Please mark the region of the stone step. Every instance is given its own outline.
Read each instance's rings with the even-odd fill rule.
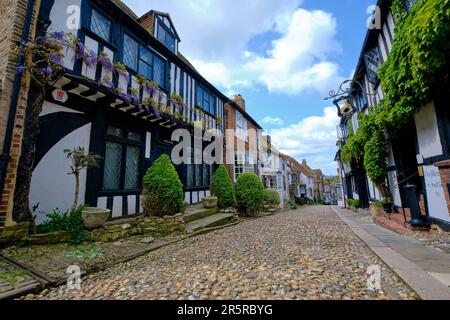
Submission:
[[[183,216],[183,220],[185,223],[189,223],[215,214],[218,212],[218,208],[208,209],[204,208],[202,204],[198,204],[200,205],[193,205],[188,207],[185,212]]]
[[[193,221],[186,224],[186,229],[188,233],[190,233],[201,230],[201,229],[214,227],[224,225],[232,222],[235,218],[235,214],[223,213],[220,213],[212,215]]]

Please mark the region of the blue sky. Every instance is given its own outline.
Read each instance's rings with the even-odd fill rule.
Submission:
[[[238,93],[243,95],[247,104],[247,111],[272,135],[274,143],[282,151],[300,160],[306,158],[313,168],[322,168],[326,174],[336,174],[336,165],[333,160],[336,152],[336,127],[339,120],[331,103],[323,100],[330,90],[336,88],[342,80],[350,78],[357,62],[367,29],[368,9],[376,0],[165,0],[124,0],[139,16],[152,9],[170,13],[181,39],[180,49],[206,78],[230,97]]]

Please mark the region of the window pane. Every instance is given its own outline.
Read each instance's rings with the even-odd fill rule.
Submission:
[[[149,50],[144,47],[141,46],[140,49],[140,59],[146,62],[146,63],[151,65],[153,62],[153,55]]]
[[[211,166],[207,165],[203,165],[203,181],[202,185],[205,187],[209,187],[209,167]]]
[[[195,165],[195,183],[196,187],[201,187],[202,185],[202,181],[201,183],[202,176],[201,165]]]
[[[90,27],[91,31],[93,32],[108,42],[110,39],[111,21],[101,14],[95,10],[92,10],[91,24]]]
[[[106,145],[105,163],[103,188],[106,190],[120,190],[120,176],[122,161],[122,145],[117,143],[107,142]]]
[[[125,190],[133,190],[138,189],[139,170],[140,158],[140,148],[133,146],[127,146],[126,161],[125,184]]]
[[[158,39],[161,43],[165,44],[166,30],[158,24]]]
[[[139,142],[142,141],[142,135],[140,133],[132,132],[128,132],[128,139],[131,140]]]
[[[187,165],[187,187],[190,188],[194,187],[194,166],[192,165]]]
[[[126,65],[134,70],[138,69],[137,68],[137,66],[138,54],[139,46],[137,42],[127,35],[125,33],[124,37],[123,58],[125,65]]]
[[[111,136],[122,138],[124,135],[124,131],[122,129],[114,127],[108,127],[107,130],[107,134]]]
[[[203,108],[203,91],[201,87],[199,86],[197,86],[196,91],[197,89],[196,94],[196,103],[198,107]]]
[[[150,66],[146,63],[142,61],[140,61],[139,64],[139,73],[146,77],[148,80],[152,80],[152,70]]]
[[[154,58],[153,75],[153,81],[157,83],[160,87],[165,87],[165,62],[161,59],[155,56]]]

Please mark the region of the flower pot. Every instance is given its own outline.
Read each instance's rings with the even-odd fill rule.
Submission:
[[[202,203],[205,208],[208,209],[216,208],[218,204],[218,198],[216,197],[205,197],[202,199]]]
[[[108,219],[111,213],[111,210],[107,209],[98,208],[92,207],[86,207],[82,212],[82,218],[84,225],[87,230],[92,230],[101,228],[105,223]]]

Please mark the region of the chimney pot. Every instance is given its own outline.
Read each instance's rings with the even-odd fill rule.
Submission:
[[[238,105],[245,111],[246,111],[245,101],[242,95],[241,94],[237,94],[239,95],[236,95],[233,101]]]

